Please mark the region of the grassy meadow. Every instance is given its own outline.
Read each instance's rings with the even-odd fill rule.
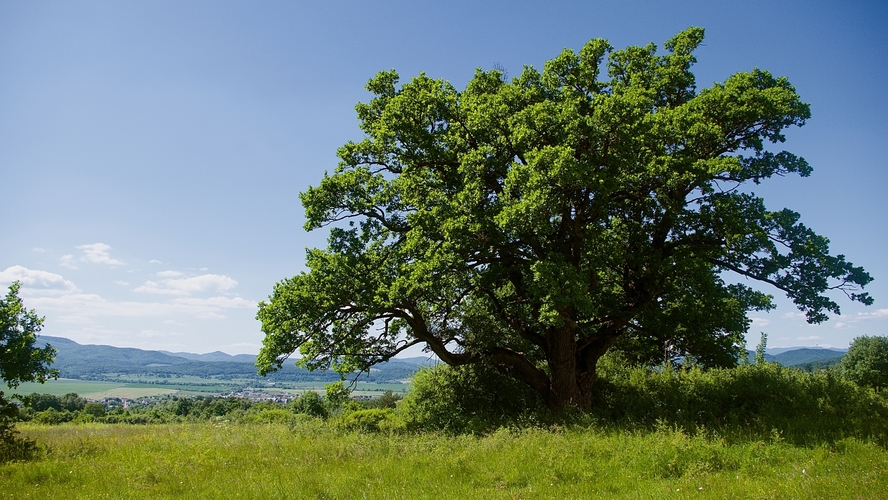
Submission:
[[[726,438],[715,435],[689,435],[673,428],[640,433],[606,428],[500,430],[487,435],[397,434],[345,432],[312,418],[293,425],[244,425],[225,422],[139,426],[125,425],[69,424],[57,426],[19,425],[23,434],[40,442],[44,455],[36,461],[0,465],[0,498],[18,499],[133,498],[405,498],[821,498],[888,498],[888,454],[884,448],[855,438],[806,447],[789,444],[775,434],[771,440]]]
[[[414,498],[702,498],[799,498],[888,499],[888,394],[856,385],[834,371],[807,373],[773,364],[742,365],[732,369],[651,370],[604,363],[598,405],[590,412],[554,416],[536,409],[529,400],[509,410],[500,395],[520,396],[512,379],[469,368],[438,367],[417,373],[411,391],[399,402],[390,397],[387,406],[349,399],[321,398],[311,391],[285,405],[234,398],[166,399],[141,408],[115,409],[103,417],[75,410],[69,419],[47,419],[50,410],[26,413],[16,427],[22,435],[37,442],[40,450],[31,461],[0,464],[0,499],[153,498],[305,498],[309,499]]]

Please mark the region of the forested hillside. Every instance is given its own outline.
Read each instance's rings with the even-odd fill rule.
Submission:
[[[98,345],[82,345],[62,337],[40,336],[41,341],[50,344],[58,350],[53,366],[63,378],[100,380],[121,374],[153,374],[157,376],[184,376],[209,377],[224,379],[262,379],[270,382],[289,381],[307,381],[330,382],[339,380],[339,375],[331,371],[318,371],[310,372],[286,362],[283,369],[266,377],[259,377],[255,365],[255,356],[243,355],[232,356],[219,352],[207,354],[175,353]],[[369,382],[384,383],[407,380],[421,365],[433,363],[427,358],[394,359],[374,367],[370,372],[361,375],[360,380]]]

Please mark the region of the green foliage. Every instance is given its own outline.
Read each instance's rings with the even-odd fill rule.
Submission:
[[[827,440],[836,441],[850,436],[877,441],[882,446],[888,446],[888,399],[848,381],[835,372],[828,370],[810,373],[772,363],[739,366],[731,369],[652,370],[640,367],[626,368],[620,360],[607,358],[602,365],[603,379],[599,389],[599,404],[591,414],[600,421],[623,426],[653,428],[664,425],[694,431],[708,429],[727,434],[746,433],[764,437],[776,430],[785,438],[802,444]]]
[[[18,431],[14,428],[13,423],[20,418],[19,410],[17,406],[0,398],[0,464],[15,460],[28,460],[34,458],[37,452],[37,448],[36,444],[33,440],[22,437]]]
[[[375,432],[399,432],[405,430],[406,426],[397,413],[392,408],[374,408],[368,409],[357,410],[346,414],[341,420],[340,426],[344,429],[352,431]]]
[[[530,421],[545,408],[538,395],[528,387],[486,365],[472,365],[453,367],[446,365],[440,365],[424,369],[415,375],[412,388],[398,407],[398,411],[408,428],[415,430],[439,430],[454,433],[482,433],[502,426],[515,425],[523,421]]]
[[[23,382],[34,381],[43,382],[48,378],[57,377],[57,372],[48,368],[56,351],[49,345],[42,348],[36,347],[37,335],[42,328],[43,318],[39,318],[34,310],[26,309],[18,295],[21,283],[15,282],[10,285],[6,298],[0,299],[0,380],[10,388],[14,388]],[[13,427],[13,423],[19,412],[5,397],[3,391],[0,391],[0,462],[31,457],[35,449],[33,442],[19,438]]]
[[[325,385],[325,402],[332,408],[337,408],[350,399],[351,390],[346,387],[342,381],[337,381],[337,382]]]
[[[528,66],[510,82],[498,71],[478,70],[462,92],[443,80],[420,75],[401,85],[396,71],[381,72],[366,85],[373,98],[355,107],[365,139],[340,147],[338,167],[301,195],[309,230],[329,228],[328,248],[308,250],[305,273],[277,282],[269,301],[259,304],[258,318],[266,335],[257,363],[263,375],[278,369],[294,351],[301,351],[300,365],[312,369],[331,367],[342,373],[365,370],[413,345],[423,345],[449,365],[485,364],[530,386],[552,408],[591,407],[598,359],[614,346],[630,361],[652,365],[684,357],[706,367],[732,366],[740,355],[751,311],[773,308],[772,296],[743,284],[729,284],[722,276],[737,275],[784,292],[816,324],[840,309],[826,291],[841,289],[854,301],[873,302],[863,289],[872,279],[863,269],[829,253],[828,240],[800,223],[800,215],[788,209],[769,210],[745,185],[789,174],[808,176],[813,170],[803,158],[769,147],[784,142],[784,129],[805,124],[811,112],[788,80],[755,68],[698,91],[692,69],[704,29],[691,27],[662,44],[616,50],[604,39],[591,40],[577,53],[567,48],[540,71]]]
[[[760,343],[756,346],[755,357],[755,364],[760,365],[765,363],[765,359],[767,347],[767,334],[762,331]]]
[[[328,410],[319,394],[313,391],[306,391],[301,396],[289,402],[289,408],[294,412],[308,415],[320,418],[326,418],[328,415]]]
[[[24,398],[27,405],[38,412],[53,408],[58,411],[68,411],[70,412],[82,410],[88,402],[75,393],[68,393],[61,397],[48,394],[42,394],[34,393]]]
[[[378,398],[372,399],[368,404],[373,407],[383,409],[393,409],[397,407],[397,403],[404,397],[400,394],[393,393],[391,390],[387,390]]]
[[[92,402],[85,404],[82,410],[83,413],[95,417],[102,417],[106,415],[106,410],[103,404],[99,402]]]
[[[882,336],[864,336],[855,338],[841,362],[842,371],[849,380],[861,385],[873,387],[877,389],[888,387],[888,337]]]
[[[66,411],[60,411],[54,408],[50,408],[36,413],[32,419],[32,422],[47,425],[56,425],[74,420],[78,416],[74,413]]]
[[[307,415],[300,414],[296,414],[283,408],[275,408],[273,409],[268,408],[255,411],[250,411],[239,420],[240,423],[249,424],[281,424],[296,425],[303,421],[303,417],[307,417]]]
[[[851,438],[836,442],[797,446],[775,437],[727,440],[717,436],[665,428],[650,432],[612,428],[503,430],[482,436],[453,436],[438,434],[344,432],[314,418],[300,424],[222,425],[215,422],[143,426],[108,425],[22,426],[23,433],[44,443],[48,451],[37,462],[0,464],[0,499],[37,500],[88,498],[169,498],[258,499],[286,497],[312,499],[388,498],[431,499],[452,498],[531,499],[566,498],[685,498],[721,500],[727,498],[884,498],[888,487],[888,451],[869,442]]]
[[[35,311],[26,309],[18,295],[21,283],[15,282],[10,285],[6,298],[0,299],[0,379],[11,388],[17,387],[21,382],[32,381],[42,382],[58,375],[49,368],[56,350],[48,345],[42,348],[35,347],[38,334],[42,327],[43,319],[38,317]]]

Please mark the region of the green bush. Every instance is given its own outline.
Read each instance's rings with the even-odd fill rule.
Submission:
[[[383,409],[377,408],[371,409],[364,409],[351,412],[343,416],[340,424],[344,429],[353,431],[376,432],[399,432],[406,428],[403,422],[393,409],[387,408]]]
[[[20,436],[18,431],[14,427],[14,422],[19,419],[19,408],[14,404],[3,397],[3,393],[0,391],[0,464],[16,460],[27,460],[32,458],[36,455],[37,449],[36,443],[32,440]]]
[[[96,417],[101,417],[105,416],[106,412],[105,408],[103,404],[99,402],[91,402],[86,404],[85,404],[82,410],[81,409],[82,413]]]
[[[306,414],[314,417],[327,418],[328,412],[323,400],[320,395],[313,391],[306,391],[301,396],[289,402],[288,407],[292,412]]]
[[[873,391],[855,385],[832,371],[804,372],[772,363],[739,366],[732,369],[714,369],[706,371],[695,369],[678,371],[667,369],[660,371],[643,368],[625,368],[618,362],[610,360],[601,364],[596,407],[592,414],[600,421],[621,425],[650,427],[666,425],[687,430],[712,429],[724,432],[749,432],[767,435],[776,430],[786,438],[803,443],[814,441],[835,440],[851,436],[888,443],[888,400]]]
[[[390,390],[386,390],[379,398],[375,398],[370,400],[366,403],[369,408],[379,408],[383,409],[388,408],[393,409],[397,407],[397,403],[404,397],[400,394],[397,394]]]
[[[546,413],[540,400],[535,392],[527,386],[487,366],[473,365],[455,367],[440,365],[423,369],[414,376],[412,388],[398,406],[398,412],[410,430],[437,430],[456,433],[483,433],[502,426],[517,425],[528,422]]]
[[[880,336],[869,337],[863,336],[854,339],[848,351],[842,359],[841,364],[843,374],[850,380],[860,385],[873,387],[878,390],[888,386],[888,337]]]
[[[78,414],[67,411],[59,411],[52,407],[36,413],[32,421],[36,423],[48,425],[57,425],[63,423],[72,421]]]
[[[240,423],[253,424],[270,424],[279,423],[291,425],[295,425],[301,421],[300,417],[302,416],[286,409],[280,408],[273,409],[263,409],[257,412],[250,412],[243,416],[239,421]]]

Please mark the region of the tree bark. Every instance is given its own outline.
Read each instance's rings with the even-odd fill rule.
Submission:
[[[592,395],[594,385],[597,378],[596,368],[598,361],[615,342],[615,337],[601,337],[588,342],[581,348],[576,342],[573,328],[561,327],[550,332],[547,352],[550,371],[550,384],[547,392],[543,396],[552,412],[560,413],[573,407],[582,410],[590,410],[593,403]]]
[[[566,325],[552,330],[548,336],[547,355],[550,372],[550,384],[548,393],[545,398],[549,407],[555,412],[560,412],[571,407],[588,408],[592,401],[583,394],[578,383],[577,361],[577,346],[573,330]]]

